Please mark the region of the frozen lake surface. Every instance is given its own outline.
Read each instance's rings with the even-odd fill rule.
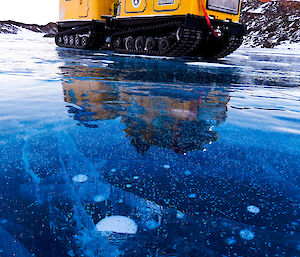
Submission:
[[[300,189],[300,52],[288,49],[241,49],[230,56],[217,62],[207,62],[197,59],[148,58],[115,55],[110,52],[57,49],[51,39],[24,39],[12,36],[1,36],[0,41],[0,241],[0,256],[32,256],[143,257],[252,256],[300,256],[299,226],[300,222],[299,204]]]

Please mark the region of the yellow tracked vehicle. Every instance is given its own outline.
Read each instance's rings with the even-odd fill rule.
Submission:
[[[110,49],[119,53],[125,53],[170,56],[191,56],[209,58],[221,58],[235,51],[241,44],[246,31],[245,26],[239,22],[241,0],[60,0],[60,16],[58,24],[58,32],[55,38],[57,46],[82,49]]]

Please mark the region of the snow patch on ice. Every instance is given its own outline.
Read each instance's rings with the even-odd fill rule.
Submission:
[[[288,128],[284,127],[272,126],[271,128],[277,131],[291,134],[300,135],[300,130],[298,129]]]
[[[282,43],[281,44],[274,47],[274,49],[278,49],[291,50],[297,50],[297,52],[300,52],[300,43],[291,43],[287,41],[286,41]]]
[[[171,60],[176,58],[174,57],[158,56],[143,55],[131,54],[127,54],[113,53],[113,56],[127,57],[136,58],[141,58],[152,59],[167,60]]]
[[[103,232],[112,232],[126,234],[136,234],[138,229],[138,227],[136,223],[131,219],[127,217],[123,216],[111,216],[103,219],[96,225],[97,230]]]
[[[185,65],[200,66],[208,67],[223,68],[234,68],[238,66],[233,65],[224,64],[220,63],[216,63],[202,62],[188,62],[184,64],[187,64]]]
[[[2,39],[6,39],[11,40],[9,39],[16,40],[46,40],[46,38],[44,38],[45,33],[40,33],[34,32],[30,30],[22,28],[18,28],[18,33],[16,34],[1,34],[0,32],[0,38]]]

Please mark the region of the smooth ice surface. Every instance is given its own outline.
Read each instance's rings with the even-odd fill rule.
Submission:
[[[0,256],[70,257],[75,256],[95,257],[188,256],[299,256],[300,208],[300,145],[300,53],[296,46],[287,46],[275,49],[241,49],[219,61],[207,61],[196,58],[170,58],[121,55],[106,51],[86,51],[57,48],[52,40],[29,35],[0,35]]]
[[[112,217],[107,217],[101,220],[96,226],[97,230],[103,232],[111,232],[127,234],[136,234],[138,228],[135,222],[131,219],[127,217],[121,216],[110,216]]]

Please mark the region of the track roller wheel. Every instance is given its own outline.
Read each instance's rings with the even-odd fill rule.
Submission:
[[[61,36],[57,36],[56,34],[55,38],[55,42],[57,46],[62,46],[63,42],[63,40]]]
[[[83,36],[81,40],[81,45],[84,50],[88,45],[88,41],[89,41],[87,37]]]
[[[63,37],[63,41],[64,45],[68,45],[69,41],[68,35],[64,35]]]
[[[69,35],[69,45],[72,46],[74,45],[74,35]]]
[[[135,43],[133,37],[130,36],[126,38],[125,41],[125,46],[126,50],[134,50],[135,46]]]
[[[78,33],[75,37],[75,46],[76,48],[80,48],[81,44],[81,42],[79,41],[81,41],[79,36]]]
[[[158,44],[159,52],[162,53],[166,52],[170,45],[170,43],[167,37],[162,37],[164,38],[160,38],[158,42]]]
[[[135,43],[135,48],[138,52],[142,52],[145,48],[145,42],[143,37],[140,36],[136,38]]]
[[[122,47],[122,41],[121,37],[118,37],[112,40],[114,41],[112,42],[113,46],[114,49],[118,49]]]
[[[154,51],[155,47],[155,42],[154,38],[150,37],[146,39],[145,48],[147,52],[149,52]]]

